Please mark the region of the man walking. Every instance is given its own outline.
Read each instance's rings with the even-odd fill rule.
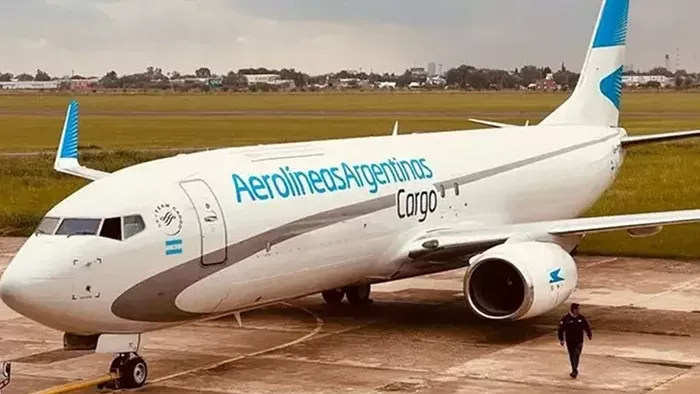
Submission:
[[[592,340],[592,333],[588,322],[583,315],[580,314],[580,305],[577,303],[572,303],[570,310],[559,322],[558,338],[562,346],[566,345],[569,356],[572,369],[570,376],[575,379],[578,375],[578,367],[584,339],[583,334],[585,330],[589,340]]]

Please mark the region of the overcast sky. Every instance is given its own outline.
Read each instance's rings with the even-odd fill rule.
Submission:
[[[209,66],[216,74],[247,67],[265,66],[269,68],[293,67],[314,74],[349,68],[400,73],[410,66],[425,66],[430,60],[443,65],[445,69],[464,63],[482,67],[512,68],[525,64],[559,66],[563,60],[570,69],[579,70],[601,4],[599,0],[157,0],[0,0],[0,71],[17,73],[41,68],[53,75],[69,74],[73,70],[80,75],[101,75],[110,70],[125,73],[138,72],[151,65],[170,71],[190,72],[202,65]],[[680,48],[680,66],[689,70],[700,70],[700,24],[696,20],[700,12],[700,0],[632,0],[627,61],[639,69],[665,64],[664,55],[670,53],[672,69],[676,62],[676,48]]]

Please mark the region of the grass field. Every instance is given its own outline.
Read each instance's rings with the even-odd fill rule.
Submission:
[[[527,119],[536,122],[567,97],[559,94],[517,93],[331,93],[327,94],[176,95],[90,95],[77,97],[81,103],[81,146],[125,151],[83,154],[80,159],[92,167],[110,170],[167,155],[134,151],[140,148],[215,147],[341,137],[389,134],[394,120],[400,120],[402,132],[445,130],[475,128],[465,119],[482,114],[493,120],[522,123]],[[630,152],[617,183],[588,214],[599,215],[693,208],[700,207],[700,142],[638,148]],[[25,235],[31,232],[41,216],[54,204],[84,184],[83,180],[52,172],[53,155],[24,157],[0,157],[0,234]],[[58,141],[65,108],[70,97],[65,95],[13,95],[0,95],[0,152],[16,152],[54,150]],[[700,128],[700,93],[632,93],[624,96],[622,125],[632,134]],[[589,236],[582,246],[582,252],[669,257],[700,258],[700,225],[667,227],[660,235],[644,239],[630,239],[624,233]],[[252,111],[245,114],[227,114],[226,111]],[[133,111],[146,111],[151,113],[128,114]],[[309,114],[308,111],[336,113]],[[200,114],[204,111],[220,113]],[[268,111],[290,112],[282,114]]]
[[[393,93],[363,92],[282,93],[196,94],[155,93],[149,94],[99,94],[78,96],[83,112],[106,112],[145,111],[150,112],[257,111],[344,111],[360,113],[365,112],[414,112],[459,113],[467,115],[473,113],[543,113],[551,110],[567,97],[566,93],[512,92],[397,92]],[[662,91],[646,91],[642,92],[626,92],[624,99],[624,110],[629,113],[695,112],[697,108],[699,94],[695,92],[682,93]],[[30,94],[6,94],[0,94],[0,112],[13,111],[63,111],[72,95],[65,93]]]

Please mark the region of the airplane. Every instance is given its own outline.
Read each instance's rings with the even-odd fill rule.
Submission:
[[[144,333],[275,304],[283,301],[320,293],[327,304],[370,305],[371,285],[466,267],[463,288],[467,312],[491,321],[515,321],[542,315],[564,303],[576,288],[579,273],[571,254],[587,234],[624,230],[634,237],[652,236],[668,225],[700,222],[700,209],[597,217],[581,217],[614,182],[628,150],[641,145],[700,136],[700,130],[630,137],[619,121],[629,0],[603,0],[580,78],[570,97],[537,125],[405,134],[395,127],[391,135],[227,148],[180,155],[139,164],[110,173],[83,167],[78,160],[78,103],[70,101],[54,165],[55,170],[93,181],[51,208],[8,266],[0,281],[0,298],[14,311],[47,327],[63,332],[64,348],[117,354],[109,370],[118,374],[117,387],[138,388],[146,384],[149,368],[139,353]]]

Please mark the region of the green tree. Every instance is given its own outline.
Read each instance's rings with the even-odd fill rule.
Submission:
[[[672,77],[673,73],[664,67],[656,67],[654,68],[653,68],[646,73],[649,75],[662,75],[668,77]]]
[[[119,77],[115,71],[110,71],[101,78],[100,83],[103,87],[109,89],[113,89],[121,87],[120,81]]]
[[[549,67],[545,67],[543,71],[542,72],[542,78],[546,78],[547,75],[552,74],[552,69]]]
[[[524,86],[527,86],[534,82],[542,77],[542,71],[537,67],[533,65],[527,65],[520,68],[520,73],[521,81]]]
[[[18,81],[26,82],[29,81],[33,81],[34,79],[35,78],[31,75],[26,73],[22,73],[16,77]]]
[[[51,78],[48,73],[45,72],[39,69],[36,71],[36,75],[34,78],[35,81],[49,81],[52,79]]]
[[[247,80],[242,76],[231,70],[222,80],[222,86],[233,89],[239,89],[247,86]]]
[[[195,71],[195,76],[198,78],[211,78],[212,74],[210,69],[205,67],[201,67]]]

